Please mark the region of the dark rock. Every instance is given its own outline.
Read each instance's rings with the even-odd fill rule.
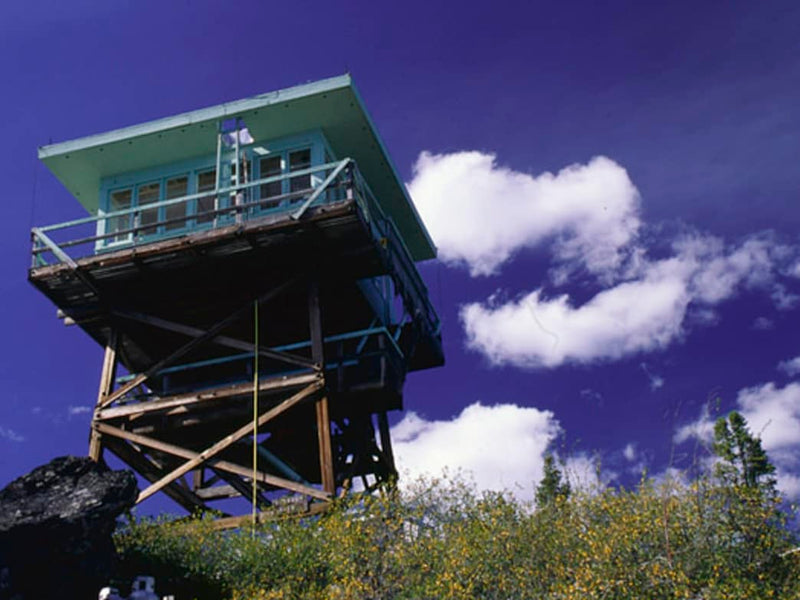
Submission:
[[[134,505],[138,492],[135,476],[129,471],[111,471],[108,467],[85,458],[68,456],[58,458],[15,480],[0,492],[0,600],[94,599],[111,574],[116,557],[111,536],[118,516]]]

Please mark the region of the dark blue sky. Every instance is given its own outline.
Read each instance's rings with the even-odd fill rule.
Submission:
[[[643,466],[658,474],[670,466],[687,467],[703,430],[705,405],[719,396],[719,411],[737,407],[755,420],[768,448],[779,458],[786,493],[800,495],[799,433],[776,432],[775,424],[800,423],[798,344],[800,270],[800,6],[795,2],[642,2],[480,3],[408,2],[381,6],[374,2],[326,2],[5,2],[0,9],[0,65],[5,137],[0,153],[5,185],[5,216],[0,222],[0,288],[5,322],[0,370],[0,485],[57,454],[85,453],[90,407],[95,397],[102,352],[79,329],[62,327],[51,304],[26,283],[30,227],[80,217],[82,209],[36,159],[37,147],[350,71],[402,177],[410,184],[419,174],[411,170],[423,150],[457,162],[465,150],[496,156],[485,177],[501,172],[531,179],[603,156],[639,190],[631,208],[639,226],[620,251],[641,251],[648,259],[638,270],[616,270],[605,280],[556,256],[558,240],[581,232],[583,219],[511,247],[511,256],[490,275],[472,277],[463,264],[436,262],[421,267],[443,320],[447,366],[408,377],[406,408],[419,418],[397,434],[411,470],[417,472],[413,451],[433,452],[444,462],[478,470],[478,482],[495,485],[489,472],[502,470],[506,485],[516,471],[523,486],[540,471],[541,449],[530,436],[546,441],[560,431],[559,451],[572,455],[576,472],[588,457],[600,457],[607,478],[629,484]],[[646,281],[659,261],[673,258],[690,268],[677,278],[688,290],[675,330],[657,344],[626,344],[638,331],[621,325],[612,342],[634,350],[604,352],[602,339],[589,355],[566,355],[546,365],[547,351],[528,346],[509,360],[508,339],[492,338],[501,353],[493,361],[475,343],[468,349],[463,307],[474,303],[492,311],[540,290],[538,311],[565,293],[573,310],[626,283]],[[498,438],[508,438],[534,454],[524,460],[459,462],[451,440],[492,448]],[[584,345],[598,332],[570,311],[562,323]],[[703,241],[700,258],[675,246],[690,235]],[[556,282],[552,269],[576,266],[566,281]],[[465,407],[487,427],[475,437]],[[505,418],[530,426],[504,436]],[[708,290],[725,279],[726,289],[711,302]],[[626,297],[632,315],[642,308],[635,294]],[[503,233],[503,212],[496,213],[491,227]],[[445,201],[456,210],[461,199],[456,193]],[[511,188],[523,204],[533,196]],[[696,438],[682,427],[694,422]]]

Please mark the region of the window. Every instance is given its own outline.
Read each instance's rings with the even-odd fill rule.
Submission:
[[[142,207],[158,202],[160,198],[160,182],[156,182],[138,186],[137,193],[137,206]],[[139,214],[139,224],[141,228],[136,232],[137,235],[144,236],[156,234],[157,228],[148,226],[155,225],[159,222],[158,208],[141,210]]]
[[[165,206],[165,227],[166,231],[171,231],[184,228],[187,224],[186,218],[187,212],[187,203],[185,202]],[[188,195],[188,176],[182,176],[166,180],[166,200],[178,198]]]
[[[292,172],[309,169],[311,166],[311,153],[310,149],[304,149],[289,153],[289,171]],[[290,192],[295,192],[311,188],[311,174],[293,176],[290,180]]]
[[[215,214],[207,214],[215,210],[216,204],[216,198],[214,194],[206,196],[197,199],[196,212],[197,213],[196,222],[199,224],[212,222],[215,218]],[[209,191],[214,191],[216,188],[216,168],[197,174],[197,193],[201,193]]]
[[[282,175],[282,158],[279,154],[275,156],[269,156],[261,158],[259,162],[260,178],[265,178]],[[280,180],[260,185],[260,199],[266,199],[282,195],[282,183]],[[277,200],[261,204],[260,209],[265,210],[277,207],[280,201]]]
[[[132,189],[125,189],[112,192],[110,196],[109,208],[109,212],[113,212],[131,208],[132,204]],[[109,218],[106,225],[107,229],[106,233],[113,233],[125,231],[131,229],[132,219],[132,214],[118,216]],[[123,233],[106,239],[105,243],[109,243],[125,241],[129,239],[130,233]]]
[[[269,210],[284,205],[301,201],[304,197],[299,193],[312,188],[312,179],[309,173],[293,176],[277,181],[266,183],[259,186],[259,196],[261,200],[272,198],[277,198],[273,201],[267,202],[260,205],[260,210]],[[311,158],[312,154],[310,148],[303,148],[297,150],[274,152],[262,157],[258,160],[259,178],[264,179],[309,169],[311,165]],[[290,199],[284,197],[289,194],[295,194]]]

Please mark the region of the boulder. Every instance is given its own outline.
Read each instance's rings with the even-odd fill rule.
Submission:
[[[132,471],[114,471],[85,457],[66,456],[57,458],[12,482],[0,492],[0,600],[94,599],[112,573],[116,557],[112,537],[118,516],[134,505],[139,490]]]

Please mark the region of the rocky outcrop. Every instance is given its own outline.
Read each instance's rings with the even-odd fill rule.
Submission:
[[[114,566],[115,552],[111,536],[118,516],[133,505],[138,493],[136,479],[131,471],[114,471],[89,459],[69,456],[58,458],[15,480],[0,492],[0,600],[96,599],[98,590],[107,582]]]

